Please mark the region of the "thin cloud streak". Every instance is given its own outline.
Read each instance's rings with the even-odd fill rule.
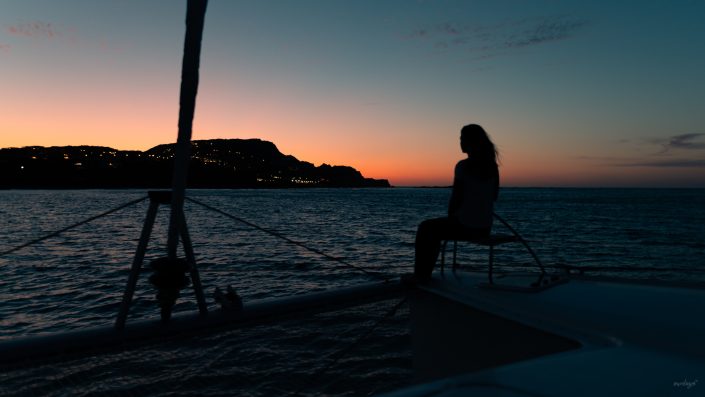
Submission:
[[[650,155],[649,158],[631,158],[608,156],[579,156],[574,158],[582,161],[597,162],[601,166],[626,168],[631,167],[643,167],[666,168],[705,168],[705,158],[701,159],[685,158],[654,159],[655,155]]]
[[[576,158],[580,160],[599,162],[603,166],[624,168],[629,167],[633,168],[640,167],[663,168],[689,168],[694,169],[705,168],[705,156],[698,158],[693,158],[692,154],[700,150],[705,149],[705,142],[697,141],[701,138],[705,138],[705,133],[689,133],[685,134],[673,135],[668,137],[636,141],[629,139],[623,139],[618,142],[628,144],[633,143],[638,147],[645,144],[662,146],[662,150],[656,153],[652,153],[638,158],[582,156]],[[688,151],[690,156],[685,155],[681,150],[680,157],[676,149]]]
[[[674,148],[690,150],[696,149],[705,149],[705,142],[691,142],[699,137],[705,137],[705,133],[688,133],[690,134],[685,134],[673,136],[668,139],[666,143],[661,143],[665,148],[667,150]]]
[[[698,150],[705,149],[705,142],[694,142],[701,137],[705,137],[705,133],[688,133],[686,134],[674,135],[662,138],[654,138],[643,141],[647,144],[661,146],[660,150],[653,154],[658,155],[670,154],[668,153],[674,150]]]
[[[588,24],[586,20],[565,16],[547,16],[536,18],[529,18],[501,23],[494,25],[461,25],[448,22],[436,25],[421,27],[404,36],[408,39],[433,42],[433,48],[440,50],[455,48],[464,49],[473,52],[487,53],[508,51],[546,43],[564,40],[573,37],[575,33]]]
[[[540,21],[535,26],[530,26],[519,34],[512,35],[505,43],[506,48],[519,48],[543,43],[547,42],[563,40],[571,37],[574,32],[586,24],[586,21],[561,18],[547,18]]]
[[[98,37],[82,38],[77,34],[77,29],[72,27],[62,27],[46,21],[34,21],[32,22],[22,23],[9,26],[5,29],[8,34],[18,39],[33,40],[46,40],[55,43],[68,43],[74,45],[79,45],[107,52],[122,52],[124,47],[106,39],[102,39]],[[4,45],[0,43],[0,52],[5,51],[9,53],[10,45]]]
[[[44,38],[51,39],[63,36],[63,33],[55,26],[51,23],[42,21],[36,21],[9,26],[6,31],[11,35],[20,37],[37,38]]]
[[[648,161],[638,162],[640,161],[615,164],[611,164],[612,166],[619,167],[647,167],[670,168],[705,168],[705,159],[673,159],[675,160],[652,161]]]

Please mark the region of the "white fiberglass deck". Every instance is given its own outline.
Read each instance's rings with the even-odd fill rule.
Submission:
[[[455,274],[446,272],[445,276],[436,276],[431,283],[420,288],[428,293],[468,309],[465,315],[456,310],[449,324],[468,323],[469,329],[480,327],[479,321],[495,318],[517,324],[512,326],[497,322],[496,333],[502,337],[492,338],[492,329],[480,333],[486,340],[479,342],[466,339],[446,340],[422,341],[425,361],[438,361],[427,365],[443,366],[443,349],[463,350],[463,345],[471,345],[465,356],[468,361],[481,361],[487,358],[474,357],[474,350],[483,355],[507,354],[505,346],[515,338],[525,338],[512,346],[535,343],[550,345],[567,340],[578,342],[572,347],[566,345],[546,354],[495,365],[486,365],[478,370],[430,382],[391,395],[478,396],[513,396],[518,395],[550,396],[637,395],[642,396],[705,395],[705,290],[674,285],[606,280],[577,279],[534,293],[479,287],[487,276],[460,272]],[[500,284],[522,282],[528,279],[506,277],[496,281]],[[544,332],[540,338],[529,338],[521,335],[533,329]],[[435,308],[425,307],[426,315],[439,312],[441,303]],[[430,327],[439,328],[442,321],[436,315]]]

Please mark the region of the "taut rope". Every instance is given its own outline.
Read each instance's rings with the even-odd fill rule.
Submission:
[[[294,240],[276,231],[266,229],[244,219],[231,214],[194,199],[186,197],[186,200],[231,219],[239,222],[270,235],[276,237],[294,245],[298,246],[333,261],[354,269],[386,282],[390,281],[390,277],[379,273],[369,271],[359,266],[354,265],[343,260],[325,253],[317,249],[308,246],[303,243]]]
[[[30,241],[5,251],[0,252],[0,257],[17,251],[24,248],[57,236],[65,232],[88,223],[92,221],[106,216],[118,211],[146,200],[149,197],[142,197],[142,198],[134,200],[102,213],[66,227]]]

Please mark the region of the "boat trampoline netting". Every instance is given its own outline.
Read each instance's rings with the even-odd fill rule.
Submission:
[[[0,369],[0,396],[91,396],[95,395],[134,396],[163,396],[198,395],[211,396],[366,395],[392,390],[412,383],[412,361],[408,304],[400,297],[331,312],[319,313],[276,322],[208,333],[195,336],[180,336],[81,354],[20,363]]]

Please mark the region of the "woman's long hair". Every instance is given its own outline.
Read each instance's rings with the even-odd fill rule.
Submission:
[[[461,142],[463,151],[467,152],[469,156],[472,160],[482,164],[497,166],[499,162],[499,154],[493,142],[492,142],[484,128],[476,124],[470,124],[465,126],[461,130]]]

